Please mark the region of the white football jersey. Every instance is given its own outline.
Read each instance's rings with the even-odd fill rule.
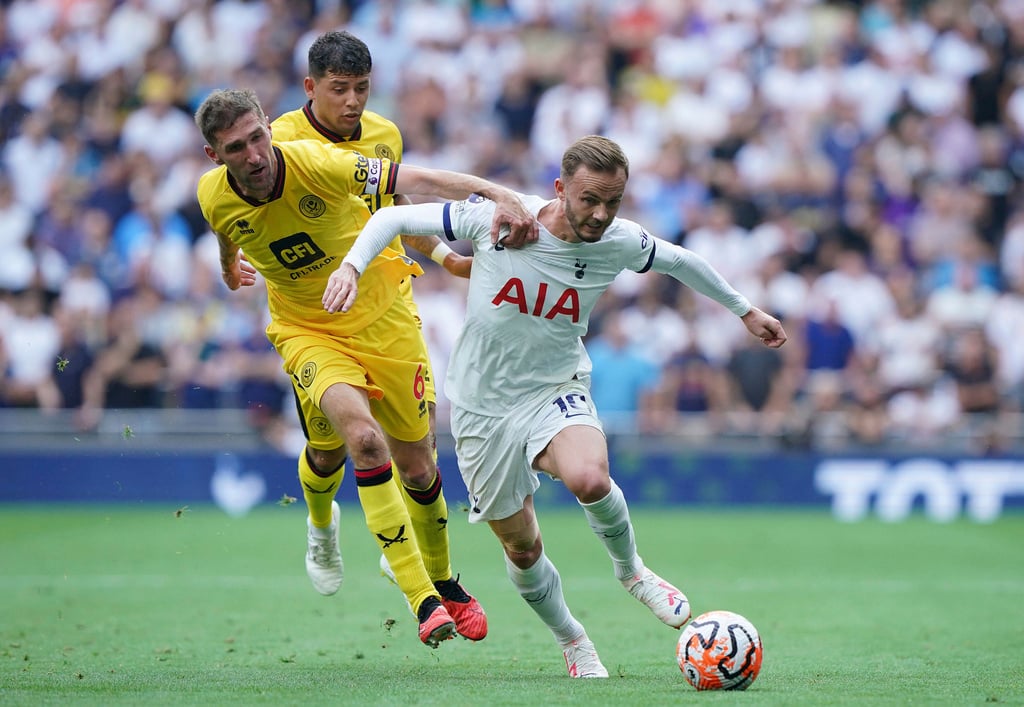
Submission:
[[[472,239],[474,252],[465,322],[452,352],[445,391],[453,404],[481,415],[499,415],[536,394],[590,371],[590,362],[580,338],[586,334],[591,313],[598,300],[620,272],[627,269],[642,273],[652,269],[677,275],[684,249],[648,234],[639,224],[617,217],[597,243],[572,243],[556,238],[541,225],[538,241],[517,249],[491,244],[490,233],[495,203],[474,197],[444,205],[444,239]],[[750,308],[745,299],[721,280],[711,295],[742,315]],[[524,194],[523,204],[536,215],[549,200]]]
[[[620,272],[627,269],[640,273],[651,270],[671,276],[742,317],[752,307],[701,255],[648,234],[638,223],[616,217],[597,243],[571,243],[561,240],[539,225],[539,240],[516,249],[491,243],[490,234],[496,204],[480,196],[463,201],[397,206],[375,212],[343,261],[361,273],[397,234],[436,234],[450,241],[472,240],[474,253],[465,320],[451,355],[445,390],[453,405],[483,416],[502,416],[514,406],[578,377],[586,383],[591,364],[582,343],[594,305]],[[549,201],[537,196],[519,195],[526,209],[536,216]]]

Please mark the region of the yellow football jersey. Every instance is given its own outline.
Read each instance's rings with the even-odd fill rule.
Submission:
[[[345,314],[330,314],[322,308],[322,297],[328,278],[339,265],[370,216],[363,199],[393,193],[399,165],[387,159],[371,159],[349,150],[338,150],[315,140],[274,143],[273,153],[278,165],[277,181],[270,198],[262,203],[245,197],[238,190],[223,165],[201,176],[196,194],[204,216],[213,229],[230,237],[266,281],[271,322],[267,332],[273,342],[274,323],[293,325],[335,336],[352,335],[380,316],[394,302],[401,281],[422,273],[420,266],[403,254],[388,250],[372,262],[360,279],[360,294],[353,308]]]
[[[271,123],[272,135],[275,141],[314,139],[346,149],[353,150],[369,158],[387,159],[395,163],[401,162],[403,148],[401,133],[396,124],[375,112],[364,110],[358,128],[352,136],[347,137],[337,134],[317,120],[312,109],[312,102],[308,101],[302,108],[285,113]],[[394,205],[394,194],[363,195],[364,201],[371,213],[383,207]],[[418,326],[422,326],[413,294],[411,278],[400,285],[400,292],[417,321]],[[389,244],[390,248],[400,254],[407,252],[399,235]]]
[[[306,139],[313,139],[358,152],[369,158],[386,159],[396,163],[401,162],[403,146],[401,134],[397,126],[385,117],[364,109],[359,126],[351,137],[340,136],[318,121],[313,113],[310,100],[304,107],[283,114],[271,123],[273,141],[278,142]],[[393,194],[374,194],[363,197],[371,213],[382,207],[394,204]],[[397,248],[394,243],[390,246],[402,253],[400,242]]]

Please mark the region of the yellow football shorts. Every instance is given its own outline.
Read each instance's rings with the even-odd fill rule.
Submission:
[[[289,324],[275,324],[274,330],[277,349],[283,360],[283,368],[291,377],[305,434],[310,447],[323,450],[335,449],[344,443],[319,407],[320,398],[331,385],[342,383],[363,389],[368,393],[371,412],[386,433],[399,440],[413,442],[429,434],[428,403],[434,400],[432,373],[423,335],[402,297],[397,297],[385,314],[355,335],[335,336]]]

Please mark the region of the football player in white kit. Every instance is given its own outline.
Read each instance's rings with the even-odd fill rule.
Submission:
[[[376,212],[326,286],[322,303],[328,312],[346,312],[356,298],[358,278],[373,258],[398,234],[437,234],[448,240],[472,240],[474,253],[465,320],[449,363],[446,392],[452,403],[451,424],[460,469],[470,494],[470,522],[487,522],[503,546],[510,581],[559,641],[571,677],[608,677],[592,642],[566,605],[557,569],[545,555],[533,502],[541,471],[563,482],[579,501],[592,529],[608,550],[618,581],[667,625],[680,629],[690,617],[689,603],[682,592],[647,568],[638,554],[627,503],[609,472],[607,445],[588,386],[589,361],[582,342],[593,306],[622,270],[665,273],[729,309],[768,347],[779,348],[787,338],[780,321],[751,305],[699,255],[647,233],[638,223],[616,217],[628,179],[629,163],[618,144],[594,134],[579,139],[565,151],[553,199],[522,195],[524,204],[540,223],[539,241],[515,250],[490,237],[494,204],[484,199],[394,207]]]

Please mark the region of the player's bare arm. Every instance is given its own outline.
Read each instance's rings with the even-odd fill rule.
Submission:
[[[456,200],[464,199],[475,193],[496,202],[496,209],[491,228],[491,240],[496,243],[500,238],[506,247],[518,247],[537,240],[539,232],[537,223],[533,215],[526,210],[519,197],[514,191],[485,179],[462,173],[418,167],[402,163],[397,179],[396,190],[403,193],[431,194],[445,199]],[[508,234],[504,233],[503,226],[508,228]]]
[[[780,321],[756,307],[752,307],[741,319],[750,333],[759,338],[767,346],[771,348],[780,348],[787,340],[787,336]]]
[[[231,238],[225,234],[215,232],[219,246],[222,277],[226,285],[233,291],[243,286],[253,286],[256,281],[256,269],[251,265]]]
[[[437,236],[418,236],[402,234],[402,241],[405,246],[410,247],[426,256],[443,267],[450,274],[457,277],[468,278],[471,272],[473,258],[469,256],[464,256],[454,251]]]

